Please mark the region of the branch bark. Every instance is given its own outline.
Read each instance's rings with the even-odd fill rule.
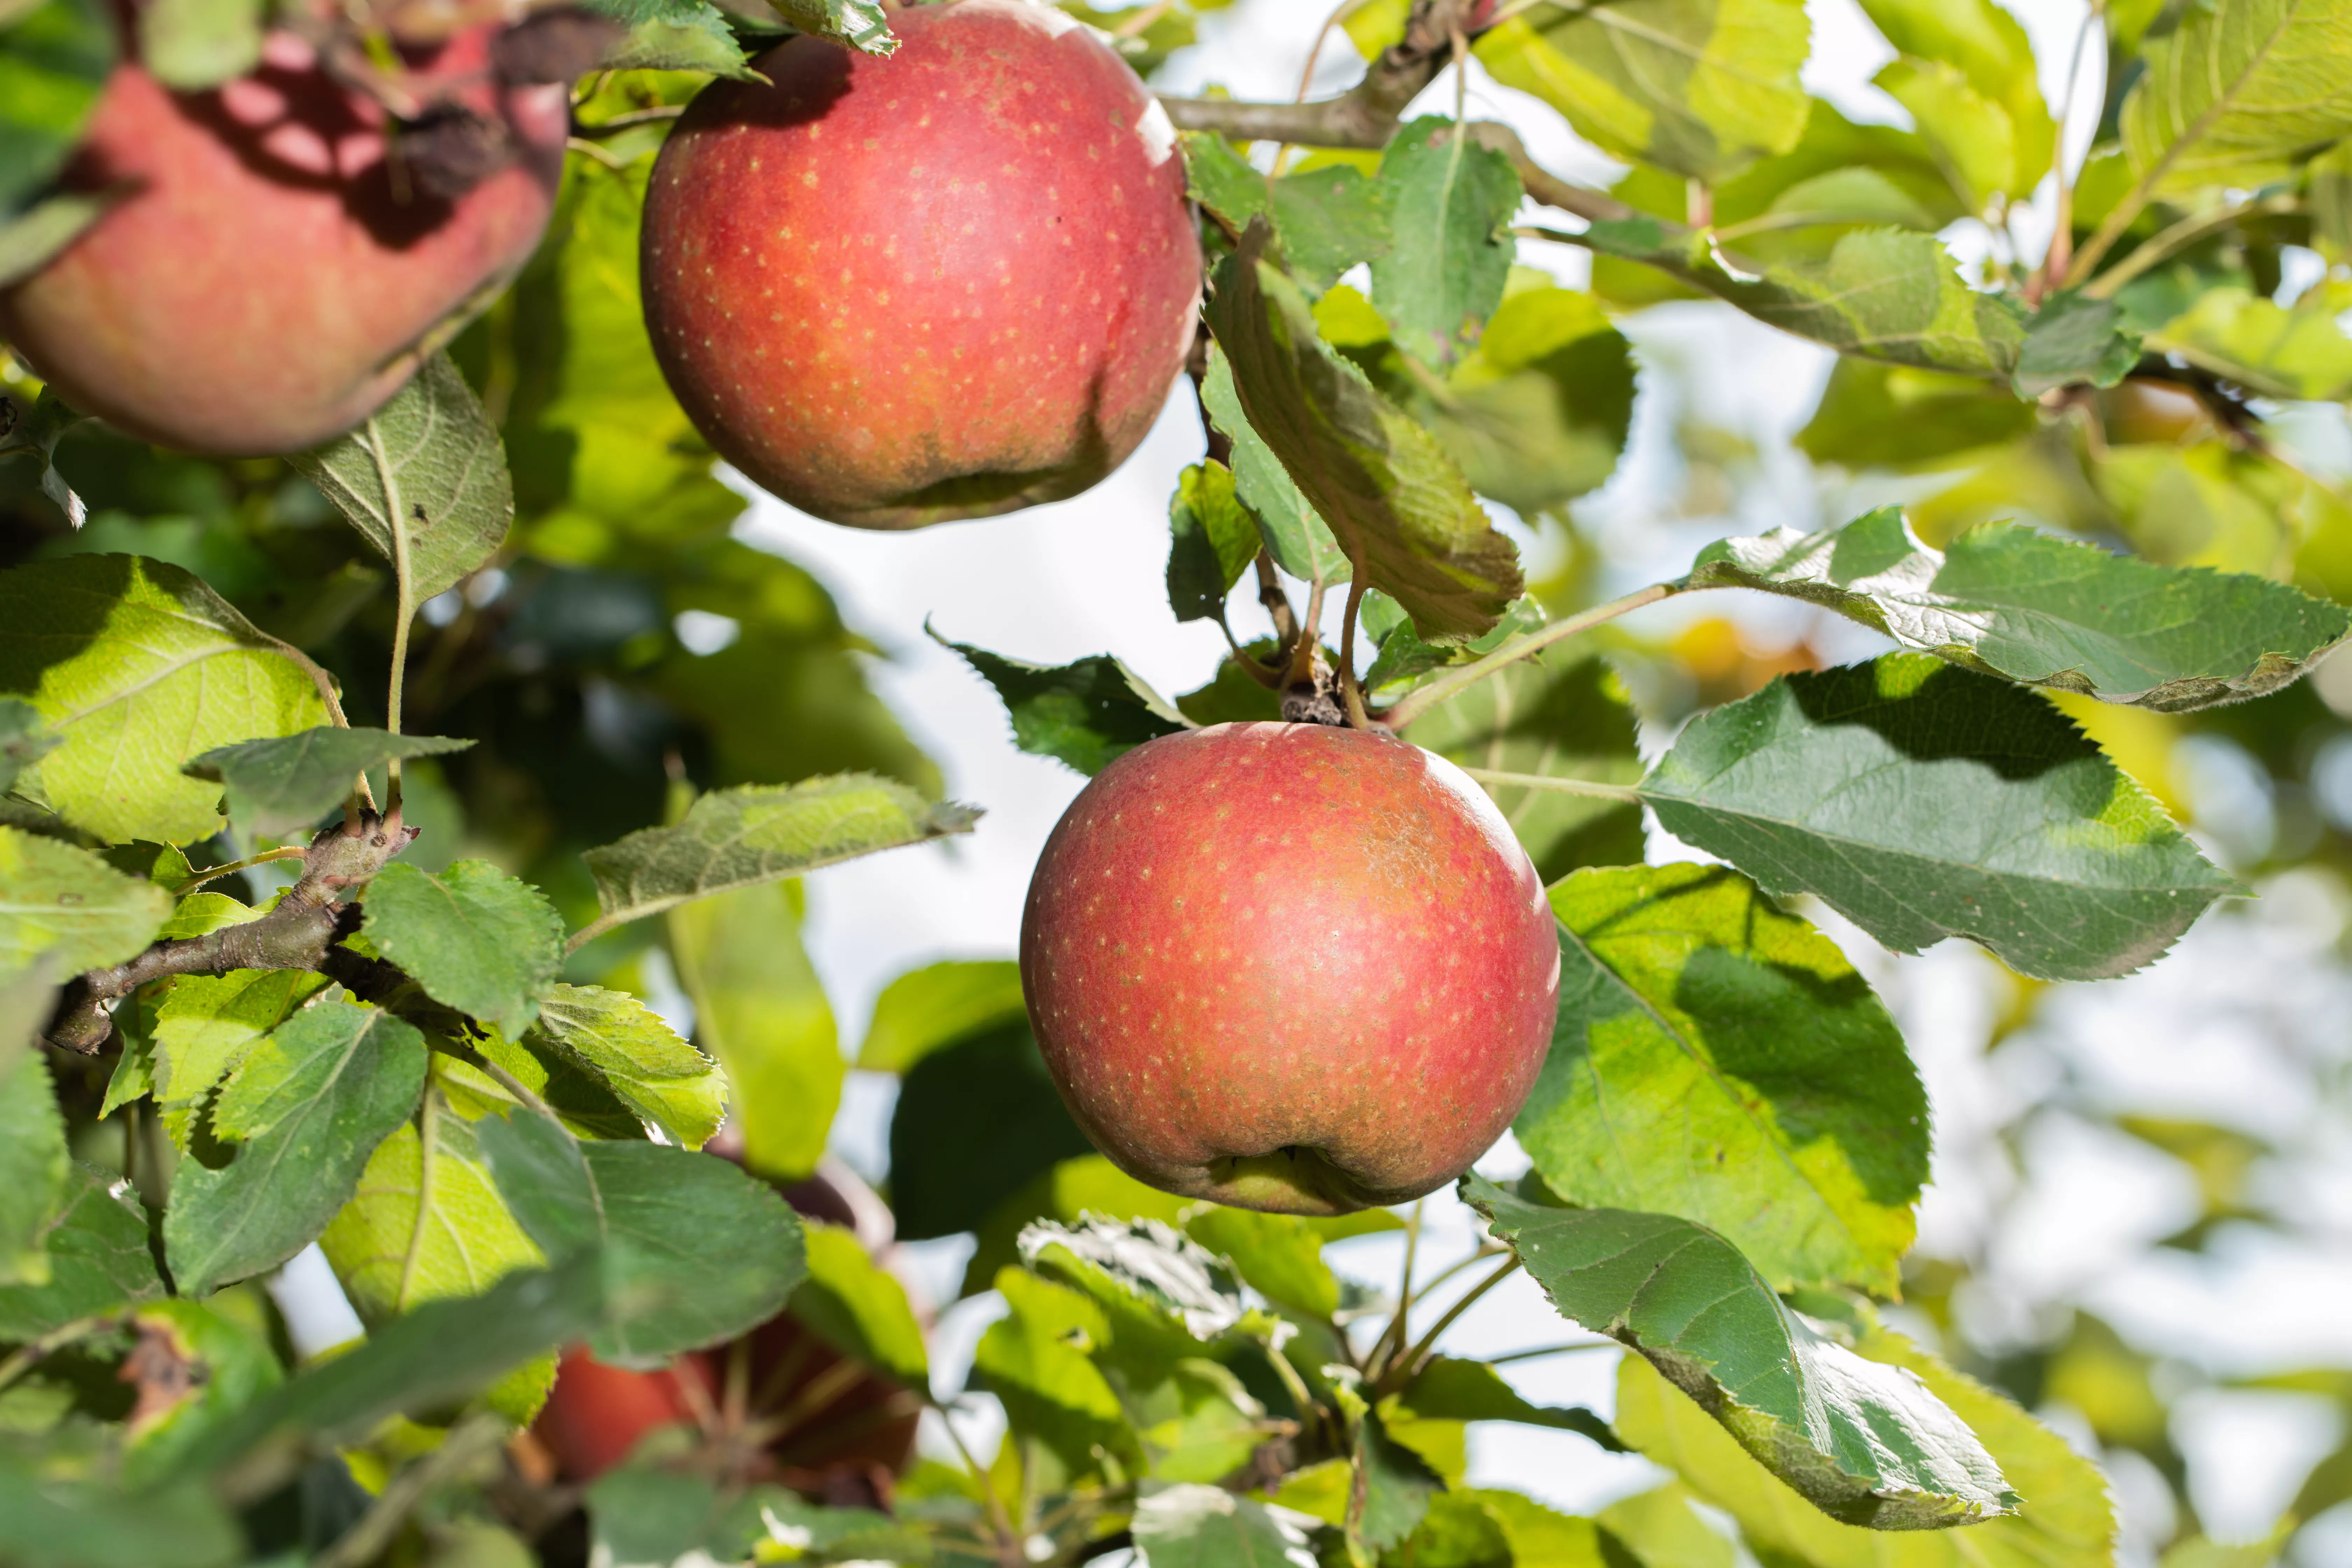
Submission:
[[[1454,37],[1462,30],[1472,6],[1469,0],[1413,0],[1404,38],[1374,58],[1362,80],[1339,98],[1311,103],[1281,104],[1164,97],[1160,101],[1179,129],[1214,132],[1248,139],[1326,147],[1380,149],[1394,135],[1404,110],[1453,59]]]
[[[304,857],[304,874],[268,913],[198,936],[159,942],[122,964],[87,973],[70,986],[47,1037],[51,1046],[92,1056],[111,1037],[113,1006],[137,987],[152,980],[185,973],[217,973],[237,969],[322,969],[330,963],[343,907],[335,895],[368,881],[413,840],[419,829],[404,826],[396,805],[387,816],[364,810],[316,835]]]

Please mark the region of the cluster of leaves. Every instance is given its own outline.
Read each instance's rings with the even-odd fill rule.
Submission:
[[[1184,147],[1213,274],[1199,392],[1212,441],[1171,500],[1171,608],[1216,622],[1254,567],[1276,630],[1172,700],[1108,656],[1054,669],[961,649],[1004,699],[1017,743],[1090,773],[1151,737],[1325,696],[1457,762],[1491,789],[1553,890],[1563,997],[1549,1063],[1514,1130],[1534,1169],[1512,1188],[1465,1182],[1492,1240],[1389,1300],[1340,1278],[1323,1248],[1404,1219],[1312,1222],[1178,1203],[1092,1155],[1043,1074],[1010,964],[935,965],[886,993],[856,1066],[899,1077],[888,1193],[900,1237],[978,1236],[964,1289],[1003,1298],[972,1366],[1011,1428],[990,1463],[918,1463],[887,1513],[817,1505],[648,1448],[585,1495],[599,1561],[1078,1562],[1129,1545],[1154,1568],[1250,1562],[1729,1564],[1720,1516],[1769,1562],[2108,1561],[2115,1525],[2097,1472],[2014,1405],[1886,1327],[1929,1154],[1925,1090],[1869,984],[1789,900],[1809,894],[1899,952],[1961,935],[2034,979],[2103,979],[2144,966],[2234,886],[2069,714],[2105,707],[2158,723],[2287,687],[2352,621],[2276,580],[2296,552],[2222,532],[2324,502],[2262,436],[2246,399],[2343,392],[2332,282],[2290,309],[2253,291],[2283,246],[2326,238],[2352,72],[2328,5],[2110,11],[2112,111],[2053,259],[1964,282],[1934,234],[1964,218],[1997,230],[2052,165],[2054,135],[2021,29],[1986,0],[1866,7],[1897,53],[1881,79],[1917,128],[1856,127],[1803,93],[1798,5],[1513,6],[1475,51],[1633,170],[1573,237],[1595,255],[1589,290],[1514,266],[1511,226],[1539,176],[1494,137],[1439,117],[1269,168],[1210,132]],[[807,574],[728,535],[740,510],[652,364],[635,297],[636,215],[666,111],[784,25],[887,53],[882,13],[853,0],[716,6],[614,7],[628,39],[591,93],[551,240],[517,286],[364,426],[292,463],[198,463],[136,447],[10,383],[0,711],[0,1555],[46,1565],[470,1560],[525,1524],[493,1451],[542,1400],[558,1345],[642,1365],[733,1338],[786,1306],[841,1354],[929,1397],[929,1360],[905,1290],[840,1232],[800,1224],[769,1187],[815,1167],[846,1070],[796,933],[798,872],[971,825],[858,677],[856,639]],[[1613,313],[1696,290],[1847,354],[1804,442],[1822,461],[2084,465],[2115,510],[2034,519],[2130,538],[2139,560],[2021,527],[1958,528],[1996,493],[1707,547],[1684,575],[1591,611],[1534,595],[1485,502],[1550,515],[1610,477],[1630,429],[1634,363]],[[1664,596],[1732,587],[1819,605],[1898,645],[1869,663],[1780,679],[1698,716],[1647,770],[1598,623]],[[1517,1270],[1622,1362],[1614,1417],[1529,1404],[1488,1363],[1436,1352],[1460,1309]],[[72,0],[47,0],[0,37],[0,68],[67,83],[5,126],[49,161],[7,189],[0,276],[72,217],[43,193],[107,67]],[[1486,1420],[1548,1426],[1646,1455],[1680,1479],[1583,1520],[1468,1483],[1465,1428]],[[315,1240],[370,1330],[364,1345],[297,1369],[260,1279]],[[2142,456],[2102,437],[2130,400],[2182,396],[2211,437]],[[28,1044],[76,974],[114,1043],[90,1059]],[[259,9],[157,5],[221,75]],[[1097,16],[1147,68],[1191,37],[1183,5]],[[692,1045],[646,1005],[660,952],[695,1005]],[[1349,19],[1367,54],[1397,41],[1427,7],[1370,4]],[[1645,816],[1725,865],[1645,866]],[[750,1173],[695,1152],[731,1115]],[[1348,631],[1325,650],[1316,605],[1345,584]],[[1432,1289],[1489,1270],[1433,1323]]]

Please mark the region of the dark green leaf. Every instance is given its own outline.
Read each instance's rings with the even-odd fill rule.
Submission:
[[[307,1433],[319,1451],[359,1442],[388,1415],[436,1410],[477,1394],[503,1373],[586,1334],[603,1310],[598,1259],[587,1254],[544,1270],[511,1274],[483,1295],[431,1301],[386,1325],[354,1350],[320,1361],[205,1437],[185,1461],[191,1470],[213,1469],[237,1460],[265,1443],[299,1443]]]
[[[1381,1410],[1391,1426],[1405,1419],[1458,1421],[1500,1420],[1579,1433],[1611,1453],[1628,1451],[1600,1416],[1582,1407],[1538,1406],[1522,1397],[1487,1363],[1443,1357],[1433,1359],[1399,1394],[1381,1403]]]
[[[152,881],[124,875],[89,851],[15,827],[0,826],[0,975],[23,973],[40,963],[55,980],[128,961],[148,946],[173,910],[170,894]]]
[[[1361,1479],[1364,1498],[1360,1529],[1364,1542],[1378,1552],[1404,1541],[1420,1526],[1436,1498],[1444,1495],[1444,1480],[1416,1453],[1389,1433],[1380,1414],[1367,1411],[1357,1433],[1356,1464]]]
[[[295,733],[326,721],[325,708],[310,673],[200,580],[180,567],[127,555],[79,554],[16,567],[0,576],[0,689],[28,699],[63,744],[19,776],[16,787],[78,826],[112,842],[188,843],[220,827],[219,787],[186,776],[179,770],[190,757],[226,742]]]
[[[1057,759],[1090,776],[1139,744],[1191,727],[1181,713],[1120,661],[1109,655],[1094,655],[1062,667],[1039,666],[941,638],[942,644],[957,652],[993,688],[1010,715],[1014,742],[1024,751]]]
[[[75,1320],[162,1296],[164,1289],[150,1250],[147,1220],[130,1192],[118,1195],[112,1180],[91,1167],[76,1164],[66,1176],[64,1205],[42,1237],[50,1275],[45,1283],[0,1287],[0,1342],[24,1342]]]
[[[933,1050],[972,1035],[1026,1018],[1018,965],[1011,960],[944,961],[908,972],[889,982],[877,998],[856,1062],[860,1069],[903,1074]]]
[[[607,53],[602,63],[609,68],[699,71],[738,79],[754,79],[749,68],[749,58],[737,41],[725,12],[707,0],[581,0],[586,9],[621,22],[629,30],[624,39]]]
[[[1047,1073],[1025,1019],[929,1052],[907,1071],[890,1129],[891,1199],[900,1237],[914,1241],[978,1228],[1006,1198],[1062,1160],[1091,1152],[1091,1145],[1070,1117]]]
[[[1259,1503],[1219,1488],[1195,1482],[1153,1488],[1137,1503],[1132,1528],[1143,1568],[1301,1568],[1314,1561],[1302,1532]]]
[[[2237,889],[2094,743],[2038,694],[1919,655],[1895,654],[1862,665],[1788,678],[1695,721],[1639,789],[1669,833],[1740,866],[1779,898],[1812,891],[1893,950],[1913,952],[1953,934],[1971,937],[2021,973],[2051,980],[2103,978],[2131,972],[2161,954],[2211,901]]]
[[[586,1341],[600,1359],[646,1365],[738,1335],[775,1315],[806,1275],[801,1225],[772,1189],[717,1157],[647,1142],[579,1142],[548,1118],[526,1112],[478,1122],[476,1132],[502,1196],[534,1242],[559,1261],[584,1252],[601,1260],[604,1314]]]
[[[1489,521],[1453,462],[1425,428],[1382,398],[1358,368],[1324,346],[1305,298],[1279,269],[1258,259],[1266,230],[1255,223],[1238,252],[1220,267],[1207,320],[1232,364],[1239,401],[1250,422],[1370,581],[1404,605],[1430,640],[1465,639],[1488,631],[1522,586],[1516,549]]]
[[[1805,128],[1808,100],[1798,77],[1810,44],[1805,9],[1797,0],[1613,0],[1597,5],[1538,4],[1479,37],[1475,55],[1502,84],[1535,94],[1565,115],[1579,133],[1612,155],[1712,183],[1731,176],[1759,157],[1790,148]]]
[[[1344,583],[1352,571],[1330,530],[1246,417],[1234,384],[1231,363],[1222,350],[1213,343],[1201,396],[1216,428],[1230,439],[1237,498],[1259,525],[1265,548],[1282,570],[1306,582]]]
[[[352,431],[289,460],[331,501],[383,558],[405,573],[415,603],[436,596],[468,576],[499,549],[515,515],[513,489],[499,436],[464,377],[445,353],[436,353],[401,391]]]
[[[66,1128],[56,1100],[45,1054],[16,1049],[12,1041],[10,1056],[0,1059],[0,1287],[39,1287],[51,1285],[54,1276],[47,1238],[72,1196],[68,1183],[72,1168],[68,1152]]]
[[[445,754],[473,746],[471,740],[391,734],[380,729],[321,727],[287,736],[215,748],[192,759],[182,770],[191,776],[223,784],[231,823],[246,833],[278,838],[310,828],[351,796],[357,775],[391,759]]]
[[[887,58],[896,51],[899,41],[888,31],[886,8],[876,0],[769,0],[769,4],[797,31],[830,39],[876,58]]]
[[[34,456],[39,463],[38,487],[77,530],[87,522],[87,507],[53,462],[59,439],[83,419],[46,385],[29,405],[21,395],[0,395],[0,458],[26,452]],[[10,221],[0,231],[0,288],[38,267],[127,192],[123,186],[91,196],[63,195],[47,198],[23,218]]]
[[[1991,1458],[1960,1418],[1916,1379],[1870,1362],[1811,1331],[1787,1310],[1728,1242],[1687,1220],[1609,1209],[1553,1209],[1526,1202],[1474,1175],[1464,1180],[1464,1195],[1511,1245],[1562,1316],[1626,1342],[1717,1420],[1747,1452],[1827,1514],[1879,1530],[1937,1529],[2008,1514],[2019,1501]]]
[[[629,1109],[684,1148],[699,1149],[717,1131],[726,1116],[728,1083],[716,1063],[679,1037],[662,1018],[632,995],[596,987],[558,984],[543,1000],[532,1037],[602,1081]]]
[[[360,1174],[375,1148],[415,1110],[425,1077],[426,1051],[423,1037],[413,1026],[374,1007],[349,1003],[332,988],[277,1028],[236,1067],[210,1109],[210,1128],[220,1141],[236,1145],[233,1158],[217,1169],[193,1159],[181,1162],[163,1229],[167,1253],[178,1290],[193,1296],[278,1266],[314,1239],[354,1193]]]
[[[1370,265],[1373,297],[1401,347],[1429,365],[1444,368],[1458,360],[1500,302],[1517,246],[1507,229],[1522,196],[1519,177],[1507,158],[1459,134],[1451,120],[1424,115],[1405,126],[1383,152],[1379,180],[1393,224],[1391,243]]]
[[[1166,574],[1170,603],[1179,621],[1223,618],[1226,597],[1260,551],[1260,533],[1255,519],[1236,498],[1233,472],[1211,458],[1183,469],[1169,507],[1172,544]]]
[[[1667,1213],[1702,1223],[1731,1241],[1775,1289],[1837,1282],[1890,1295],[1899,1287],[1898,1262],[1915,1237],[1913,1207],[1929,1169],[1927,1096],[1891,1016],[1835,946],[1729,868],[1686,864],[1585,869],[1551,888],[1562,951],[1559,1016],[1549,1057],[1513,1129],[1550,1189],[1575,1205]]]
[[[55,1445],[47,1441],[31,1451],[0,1451],[0,1520],[7,1521],[6,1560],[13,1568],[225,1568],[246,1559],[244,1539],[229,1511],[207,1491],[193,1484],[140,1487],[133,1495],[99,1478],[96,1463],[62,1464]]]
[[[394,862],[370,883],[365,895],[363,931],[381,956],[402,967],[436,1000],[491,1025],[512,1038],[531,1026],[562,962],[563,922],[560,914],[539,890],[486,861],[466,860],[436,876],[406,863]]]
[[[1515,774],[1570,778],[1629,786],[1642,775],[1634,717],[1616,676],[1599,656],[1571,643],[1507,665],[1413,721],[1403,732],[1412,742],[1466,767]],[[1550,790],[1490,783],[1485,785],[1547,883],[1583,866],[1638,861],[1645,837],[1638,805]]]
[[[2008,679],[2175,712],[2265,694],[2293,681],[2352,626],[2345,609],[2256,575],[2166,566],[2014,525],[1987,525],[1961,534],[1944,553],[1921,544],[1898,509],[1879,509],[1842,527],[1803,536],[1786,529],[1759,538],[1722,540],[1702,551],[1689,580],[1696,584],[1735,585],[1789,595],[1836,610],[1906,645]]]
[[[979,812],[950,803],[929,803],[906,785],[868,774],[844,774],[784,785],[754,785],[713,791],[697,798],[683,819],[673,826],[641,830],[583,856],[595,880],[604,926],[651,916],[698,897],[783,879],[870,853],[968,831]]]
[[[2018,397],[2031,399],[2068,384],[2113,387],[2133,370],[2140,356],[2140,336],[2126,326],[2123,309],[2111,300],[2095,300],[2065,293],[2047,300],[2029,321],[2011,380]]]
[[[250,71],[260,59],[265,7],[260,0],[154,0],[137,14],[140,64],[158,80],[175,91],[193,92],[209,89]]]
[[[793,1560],[815,1563],[882,1562],[917,1565],[931,1563],[927,1534],[869,1510],[818,1507],[778,1485],[723,1486],[692,1470],[632,1463],[605,1473],[589,1489],[585,1499],[594,1531],[594,1560],[619,1568],[668,1568],[672,1564],[730,1564],[751,1560],[758,1549],[789,1542],[795,1552]]]

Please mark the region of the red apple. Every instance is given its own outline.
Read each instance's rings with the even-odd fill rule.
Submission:
[[[1104,478],[1137,447],[1156,418],[1191,345],[1200,286],[1199,251],[1173,132],[1157,101],[1110,48],[1063,12],[1021,0],[964,0],[892,12],[901,47],[888,58],[867,58],[811,37],[791,40],[754,63],[772,83],[716,81],[694,100],[661,153],[648,192],[641,250],[645,312],[656,352],[680,402],[718,451],[759,485],[819,517],[866,528],[901,529],[1001,513],[1079,493]]]
[[[1559,965],[1554,921],[1535,868],[1494,804],[1457,768],[1427,752],[1384,735],[1307,724],[1229,723],[1156,740],[1120,757],[1087,786],[1050,836],[1028,890],[1020,957],[1026,1000],[1045,1059],[1076,1120],[1107,1155],[1135,1177],[1172,1193],[1276,1212],[1330,1214],[1416,1198],[1457,1176],[1501,1134],[1529,1092],[1551,1039]]]
[[[667,1367],[644,1372],[611,1366],[577,1347],[563,1354],[554,1385],[531,1430],[563,1479],[585,1483],[623,1462],[648,1432],[673,1423],[692,1426],[702,1456],[716,1469],[735,1479],[773,1480],[835,1506],[887,1506],[893,1478],[911,1458],[920,1404],[898,1383],[846,1361],[786,1312],[725,1346],[677,1357]],[[846,1170],[832,1170],[783,1192],[799,1213],[855,1229],[871,1251],[887,1247],[887,1209]]]
[[[62,184],[82,192],[129,184],[132,192],[39,273],[0,295],[0,331],[72,405],[159,445],[242,457],[300,450],[351,427],[402,386],[460,311],[485,300],[525,262],[549,218],[569,122],[565,85],[503,86],[491,68],[492,28],[478,26],[407,54],[411,86],[481,118],[467,122],[505,163],[454,197],[432,195],[432,172],[387,160],[388,117],[380,104],[331,80],[307,43],[285,31],[269,34],[258,68],[212,91],[174,95],[134,63],[115,70]]]

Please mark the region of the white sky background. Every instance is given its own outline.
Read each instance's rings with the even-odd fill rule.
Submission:
[[[2140,1343],[2207,1366],[2252,1371],[2352,1359],[2352,1164],[2341,1154],[2286,1176],[2316,1230],[2308,1243],[2227,1237],[2205,1258],[2146,1250],[2196,1213],[2186,1172],[2168,1159],[2063,1115],[2043,1119],[2028,1142],[2026,1188],[1993,1135],[2062,1083],[2095,1101],[2221,1121],[2314,1147],[2352,1145],[2308,1089],[2318,1063],[2340,1075],[2352,982],[2332,956],[2345,900],[2334,884],[2310,878],[2207,921],[2177,955],[2142,976],[2053,998],[2031,1035],[1985,1056],[1999,976],[1969,948],[1895,962],[1849,929],[1837,932],[1895,1005],[1931,1083],[1941,1145],[1922,1221],[1925,1245],[1948,1256],[1974,1254],[2000,1218],[1969,1320],[2026,1337],[2051,1302],[2080,1298]],[[849,622],[887,650],[872,680],[946,773],[950,794],[989,812],[970,838],[861,861],[812,876],[809,943],[853,1050],[877,990],[898,973],[940,956],[1011,956],[1027,878],[1045,835],[1085,781],[1057,763],[1019,753],[990,689],[921,631],[926,616],[946,636],[1043,663],[1113,651],[1165,693],[1209,679],[1223,647],[1213,626],[1175,624],[1165,601],[1166,502],[1179,470],[1202,450],[1191,397],[1180,386],[1165,418],[1123,469],[1086,496],[1009,517],[893,536],[835,528],[760,495],[740,535],[808,566],[834,591]],[[1885,497],[1823,489],[1785,440],[1811,414],[1832,356],[1718,307],[1676,305],[1627,322],[1645,365],[1633,442],[1617,479],[1581,508],[1628,584],[1677,573],[1705,539],[1789,522],[1818,527]],[[2217,1534],[2262,1531],[2336,1430],[2334,1414],[2310,1401],[2239,1394],[2205,1399],[2181,1425],[2201,1511]],[[1291,96],[1324,0],[1245,0],[1203,23],[1202,46],[1174,61],[1163,87],[1183,92],[1214,81],[1248,99]],[[1580,1510],[1649,1484],[1656,1471],[1563,1434],[1491,1426],[1474,1430],[1473,1475]],[[1738,499],[1737,517],[1667,521],[1660,510],[1680,478],[1671,432],[1681,410],[1751,437],[1767,455],[1763,481]],[[1806,80],[1856,118],[1902,122],[1902,111],[1866,82],[1889,52],[1850,0],[1812,0],[1816,50]],[[1570,176],[1606,179],[1610,166],[1543,107],[1474,74],[1470,112],[1517,123],[1539,160]],[[1465,1316],[1453,1338],[1489,1352],[1576,1338],[1520,1276]],[[878,1171],[896,1081],[853,1073],[835,1148],[853,1167]],[[1588,1352],[1510,1368],[1529,1398],[1611,1407],[1612,1357]],[[2084,7],[2075,0],[2010,0],[2042,52],[2045,95],[2056,103]],[[2136,1559],[2169,1526],[2155,1478],[2121,1466],[2116,1476]],[[950,1313],[938,1356],[947,1387],[995,1308],[986,1297]],[[1371,1237],[1343,1247],[1342,1266],[1393,1287],[1398,1244]],[[2223,756],[2191,798],[2266,810]],[[1446,1194],[1430,1203],[1440,1255],[1467,1247],[1467,1213]],[[1811,626],[1787,605],[1757,602],[1743,612],[1768,642]],[[2306,1536],[2305,1563],[2352,1563],[2350,1528]],[[944,1300],[962,1268],[959,1242],[919,1249]],[[1337,91],[1359,68],[1343,37],[1326,48],[1318,91]],[[1527,245],[1524,258],[1579,282],[1582,258],[1570,247]],[[1423,105],[1450,114],[1455,85],[1449,73]],[[2095,105],[2099,65],[2093,50],[2078,95]],[[1841,633],[1840,652],[1871,652],[1866,636]],[[2089,124],[2078,114],[2068,146],[2078,158]]]

